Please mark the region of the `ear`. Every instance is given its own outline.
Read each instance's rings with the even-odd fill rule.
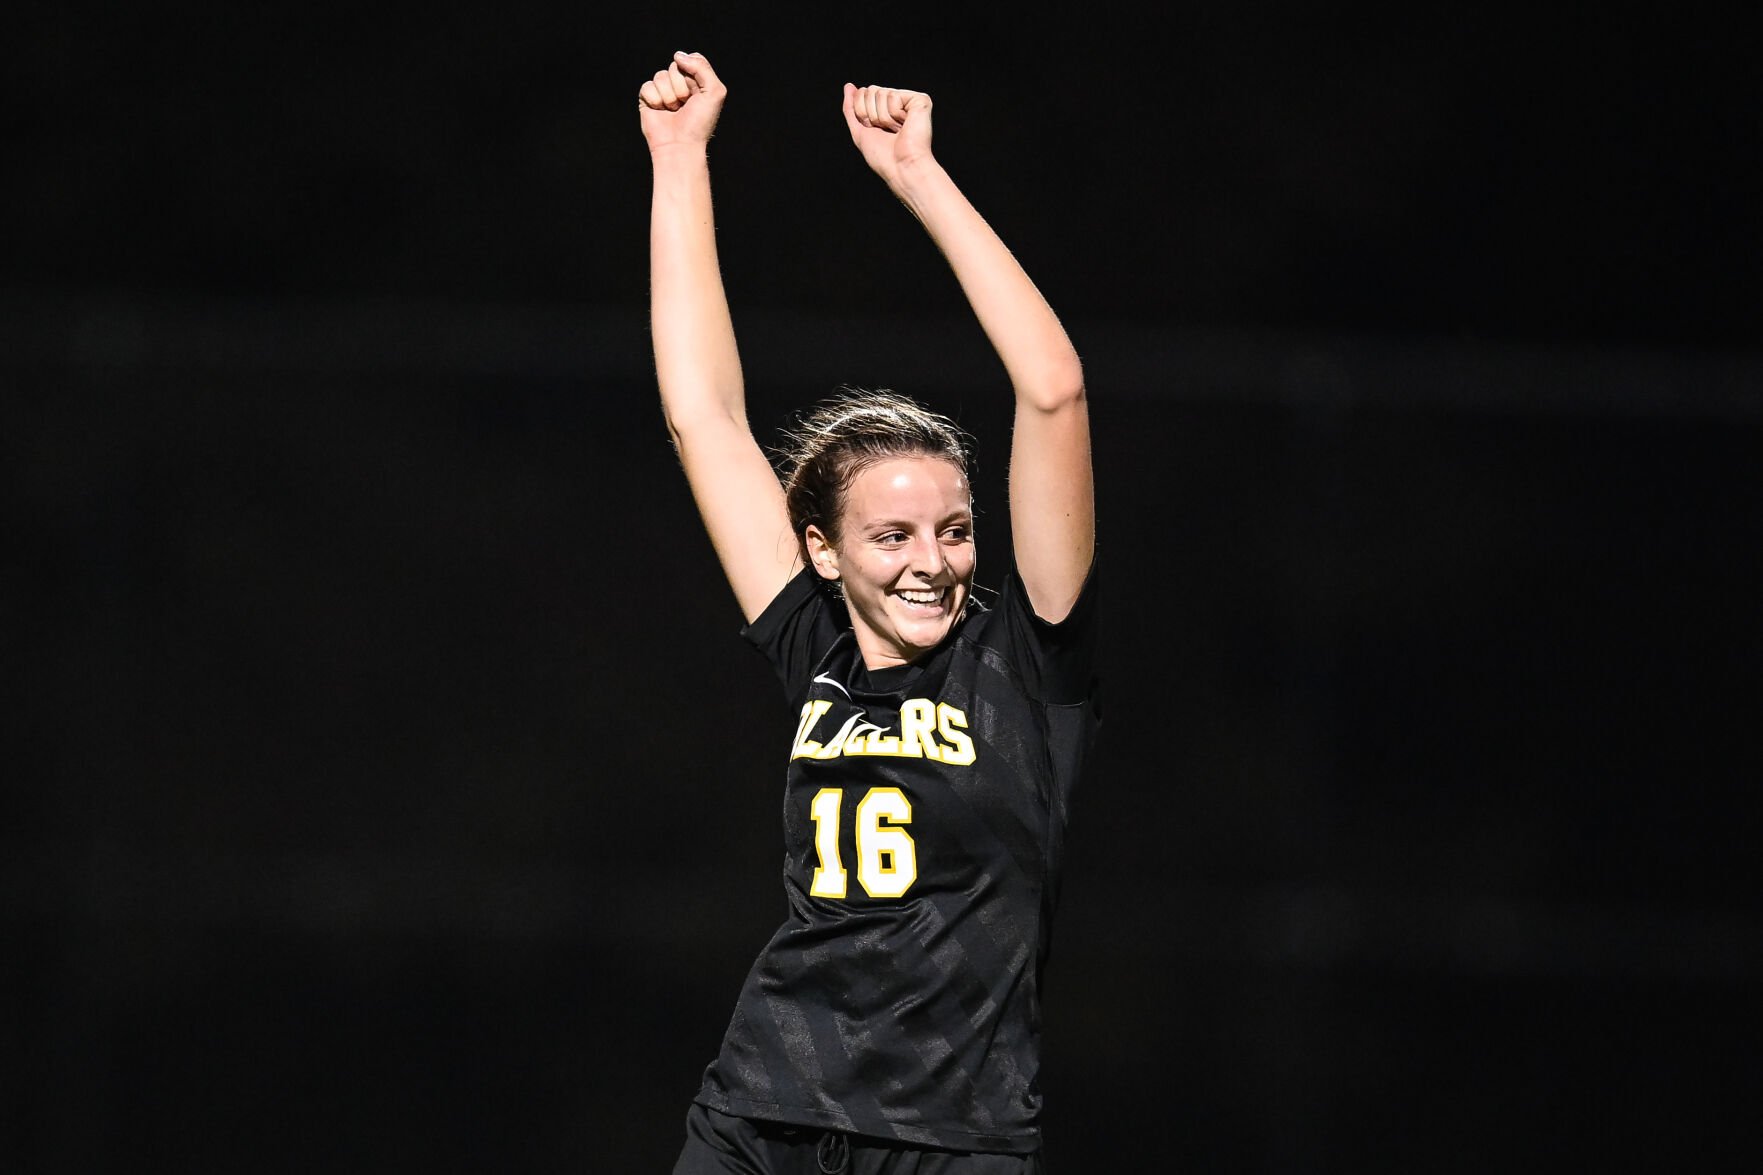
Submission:
[[[840,577],[837,553],[827,537],[817,525],[809,524],[804,533],[804,541],[811,564],[818,575],[829,581],[837,581]]]

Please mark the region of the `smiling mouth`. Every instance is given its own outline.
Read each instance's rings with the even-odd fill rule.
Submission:
[[[943,586],[942,588],[921,590],[903,589],[896,592],[896,596],[913,607],[930,610],[940,608],[946,600],[949,589]]]

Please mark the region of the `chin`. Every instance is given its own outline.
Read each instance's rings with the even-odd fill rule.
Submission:
[[[941,643],[952,630],[961,610],[955,609],[946,616],[931,622],[918,620],[911,624],[898,626],[896,630],[904,647],[910,648],[917,653],[926,652]]]

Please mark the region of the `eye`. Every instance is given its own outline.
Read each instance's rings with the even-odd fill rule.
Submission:
[[[907,537],[905,533],[901,531],[890,531],[879,535],[877,541],[885,545],[899,545],[907,541]]]
[[[949,527],[944,532],[945,541],[958,543],[968,541],[971,537],[971,529],[966,525],[962,524]]]

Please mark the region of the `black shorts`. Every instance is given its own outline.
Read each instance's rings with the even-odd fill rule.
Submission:
[[[730,1116],[694,1103],[687,1113],[685,1142],[672,1175],[1046,1175],[1041,1155],[953,1152],[809,1127]]]

